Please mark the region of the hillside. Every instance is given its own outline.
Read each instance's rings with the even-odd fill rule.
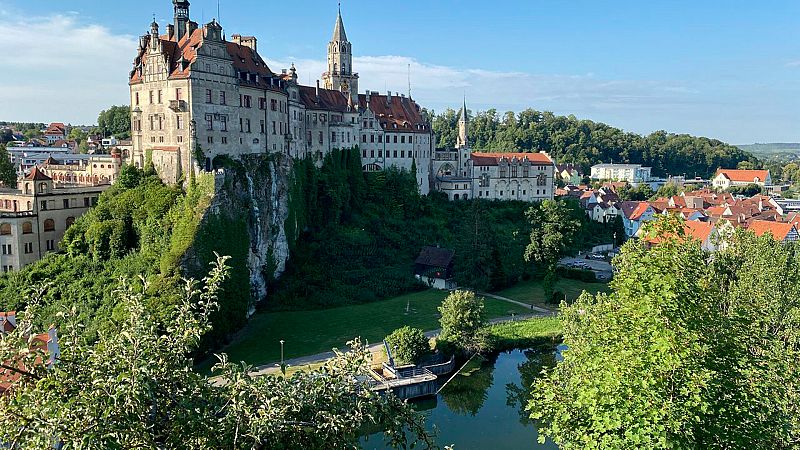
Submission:
[[[572,163],[580,165],[586,171],[594,164],[611,161],[642,164],[653,168],[653,174],[657,176],[680,175],[710,177],[719,167],[736,167],[741,161],[759,162],[755,156],[737,147],[715,139],[658,131],[645,136],[627,132],[602,123],[528,109],[519,113],[507,112],[501,115],[494,109],[470,115],[469,140],[475,150],[508,152],[517,151],[546,151],[560,163]],[[440,114],[428,114],[437,137],[437,145],[442,148],[454,147],[458,128],[458,113],[451,108]]]
[[[741,145],[736,146],[744,151],[749,152],[762,159],[773,159],[789,161],[794,161],[800,159],[800,143],[755,143],[757,144]]]

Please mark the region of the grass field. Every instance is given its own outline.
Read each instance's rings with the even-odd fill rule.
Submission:
[[[274,362],[280,359],[280,339],[285,340],[285,358],[289,359],[329,351],[335,347],[341,348],[351,339],[359,336],[371,343],[379,342],[392,331],[406,325],[428,331],[439,328],[438,306],[448,293],[430,290],[368,304],[349,306],[325,310],[258,313],[236,337],[233,343],[221,351],[228,354],[230,361],[244,361],[250,364],[257,365]],[[485,299],[485,312],[488,319],[529,312],[529,310],[507,302],[489,298]],[[208,371],[208,362],[200,365],[199,369]],[[405,312],[410,306],[410,313]]]
[[[512,287],[496,293],[497,295],[525,303],[537,305],[548,306],[545,298],[543,289],[540,281],[529,281],[527,282],[521,282]],[[587,283],[575,280],[567,279],[560,279],[556,285],[556,290],[564,293],[570,301],[579,297],[584,290],[592,294],[609,291],[608,285],[603,283]]]
[[[539,345],[546,344],[552,345],[555,339],[559,338],[562,332],[562,327],[559,318],[555,317],[544,317],[542,318],[533,318],[518,322],[512,322],[493,325],[488,327],[488,331],[492,345],[494,350],[500,351],[518,348],[534,347]]]

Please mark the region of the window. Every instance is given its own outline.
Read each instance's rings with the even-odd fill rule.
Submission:
[[[335,132],[331,132],[331,142],[334,143],[336,142],[336,134]]]
[[[161,104],[162,102],[162,90],[158,90],[157,95],[158,93],[158,104]]]
[[[67,199],[63,199],[63,209],[68,209],[69,207],[69,200]]]
[[[51,251],[55,250],[55,245],[54,240],[47,240],[46,243],[47,251]]]
[[[211,104],[213,103],[212,98],[212,91],[211,89],[207,89],[206,92],[206,102],[207,104]]]
[[[246,108],[251,108],[251,100],[252,100],[251,96],[247,95],[246,94],[243,98],[243,106]]]
[[[362,135],[362,143],[366,143],[367,141],[367,137],[366,135]]]
[[[10,224],[6,223],[5,223],[1,225],[0,226],[0,235],[6,236],[10,236],[12,233],[12,229]]]
[[[46,219],[44,222],[44,231],[46,232],[50,232],[55,231],[55,221],[52,219]]]
[[[12,245],[10,244],[3,244],[2,247],[2,254],[5,255],[12,255]]]
[[[249,118],[245,120],[246,130],[247,133],[250,133],[251,131],[251,121]]]
[[[27,254],[32,254],[33,252],[33,243],[31,242],[27,243],[24,243],[24,253]]]
[[[318,138],[320,144],[322,144],[324,143],[324,139],[323,132],[321,131],[319,131]]]
[[[277,100],[275,99],[271,99],[270,102],[270,109],[273,111],[277,111]]]
[[[176,88],[175,92],[176,100],[180,101],[181,99],[182,101],[182,92],[181,88]]]
[[[65,228],[68,228],[74,224],[75,220],[75,218],[73,217],[67,217],[66,221],[65,222]]]
[[[261,110],[265,110],[266,108],[266,98],[259,98],[259,109]]]
[[[225,136],[221,137],[221,143],[223,144],[227,144],[228,142],[227,138],[228,137]]]
[[[208,136],[207,140],[208,144],[213,144],[214,140],[213,142],[213,136]]]
[[[276,122],[274,121],[272,121],[272,134],[275,135],[277,134],[276,127]]]
[[[206,114],[205,116],[206,126],[206,130],[208,131],[212,131],[213,129],[213,115],[211,114]]]
[[[401,143],[404,144],[405,142],[405,136],[401,136]]]
[[[139,94],[137,91],[135,94],[135,105],[138,106],[140,104],[139,99]]]
[[[244,132],[244,120],[241,116],[240,119],[240,132]]]
[[[221,131],[226,132],[228,131],[227,124],[227,116],[220,116],[220,118],[221,126],[220,124]]]
[[[220,91],[219,102],[220,100],[220,105],[226,105],[226,92],[222,91]]]
[[[154,103],[154,93],[153,91],[149,91],[149,103],[152,104]]]
[[[394,137],[394,143],[398,143],[398,137],[396,134]]]
[[[40,210],[42,210],[43,211],[48,209],[47,206],[47,201],[41,201],[40,204]]]
[[[84,197],[84,207],[89,207],[90,205],[90,198],[88,197]]]
[[[181,116],[176,116],[176,128],[180,130],[181,129],[183,129],[183,121]]]
[[[260,133],[263,134],[265,133],[265,122],[266,121],[262,120],[260,122]]]

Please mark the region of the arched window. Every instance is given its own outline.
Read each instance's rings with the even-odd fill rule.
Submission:
[[[39,184],[39,192],[41,193],[46,192],[47,186],[47,184],[43,182]]]
[[[33,230],[32,223],[28,221],[29,222],[24,222],[22,226],[22,230],[23,234],[32,234],[33,232]]]
[[[75,220],[75,218],[73,217],[68,217],[65,222],[65,228],[68,228],[74,224]]]
[[[0,235],[5,236],[9,236],[12,234],[12,230],[11,225],[7,223],[4,223],[0,225]]]
[[[27,209],[28,211],[32,210],[32,203],[33,202],[29,201],[27,203]]]
[[[46,219],[44,222],[44,231],[47,232],[55,231],[55,221],[52,219]]]

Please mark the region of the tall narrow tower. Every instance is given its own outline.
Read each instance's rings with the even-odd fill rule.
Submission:
[[[176,41],[180,41],[182,37],[186,34],[187,26],[189,20],[189,10],[190,2],[187,0],[173,0],[174,8],[174,22],[176,37]]]
[[[352,101],[357,100],[358,90],[358,73],[353,73],[352,60],[352,45],[347,39],[340,8],[339,10],[333,33],[332,40],[329,42],[327,59],[328,65],[327,72],[323,74],[324,88],[334,90],[339,90],[349,95]]]
[[[468,138],[468,126],[469,122],[468,113],[466,102],[466,98],[465,100],[460,114],[458,125],[458,135],[456,147],[460,149],[469,147]]]

